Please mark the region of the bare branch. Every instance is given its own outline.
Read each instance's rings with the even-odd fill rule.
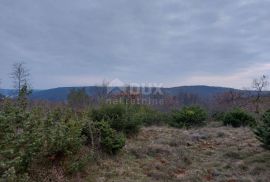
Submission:
[[[28,70],[27,68],[26,70],[25,63],[20,62],[18,63],[13,64],[13,68],[11,73],[11,77],[13,80],[14,84],[14,88],[18,91],[20,91],[24,85],[28,86],[29,88],[29,78],[30,74]]]
[[[264,89],[268,87],[269,83],[267,76],[264,75],[259,78],[254,79],[253,82],[252,86],[253,88],[256,92],[256,96],[254,101],[256,109],[256,112],[259,113],[259,107],[261,100],[261,99]]]

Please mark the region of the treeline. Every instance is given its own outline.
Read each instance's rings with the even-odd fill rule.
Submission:
[[[100,156],[107,155],[114,155],[121,151],[129,137],[133,137],[137,135],[141,127],[155,125],[165,125],[173,127],[188,129],[194,127],[200,127],[205,125],[210,121],[219,122],[226,126],[239,127],[251,127],[258,138],[266,148],[270,148],[270,110],[262,114],[255,112],[248,112],[242,108],[235,106],[225,110],[214,112],[207,110],[207,107],[193,106],[179,107],[167,112],[162,112],[144,105],[133,104],[129,102],[125,102],[125,104],[107,104],[101,101],[97,108],[90,105],[89,101],[89,97],[84,90],[72,90],[68,98],[68,103],[57,105],[52,105],[44,106],[43,102],[33,105],[28,98],[31,93],[30,85],[27,79],[28,74],[21,64],[14,66],[14,73],[21,73],[19,74],[14,74],[18,92],[17,97],[13,98],[2,98],[0,101],[0,171],[1,181],[53,181],[54,175],[51,169],[58,168],[68,177],[79,172],[83,171],[84,167],[93,161],[97,161]]]

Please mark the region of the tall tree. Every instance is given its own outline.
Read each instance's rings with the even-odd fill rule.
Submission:
[[[256,113],[259,113],[260,106],[262,95],[264,90],[269,84],[269,82],[266,76],[264,75],[259,78],[254,79],[253,82],[252,86],[255,91],[256,91],[256,95],[254,101],[255,105],[255,109]]]
[[[26,70],[25,64],[21,62],[13,64],[13,68],[11,74],[11,78],[13,79],[14,85],[14,87],[17,91],[19,95],[20,90],[25,86],[27,86],[29,90],[30,85],[29,82],[29,78],[30,74],[28,70],[27,68]]]

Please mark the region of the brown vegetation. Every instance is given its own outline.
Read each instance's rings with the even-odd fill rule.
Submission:
[[[268,170],[270,166],[270,153],[261,147],[251,130],[247,128],[215,127],[208,126],[203,128],[187,130],[162,127],[155,127],[143,128],[136,139],[130,139],[127,143],[123,152],[113,158],[104,157],[94,165],[89,166],[87,171],[88,175],[85,181],[180,181],[264,181],[268,181],[270,175]]]

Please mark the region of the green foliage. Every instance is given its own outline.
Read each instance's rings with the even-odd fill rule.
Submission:
[[[0,113],[0,156],[1,160],[0,167],[0,175],[3,180],[7,180],[17,179],[14,181],[27,177],[28,170],[33,161],[41,160],[59,160],[59,157],[74,154],[81,148],[84,139],[81,135],[82,124],[74,117],[70,117],[70,113],[65,110],[62,111],[58,110],[47,113],[44,113],[37,109],[32,110],[28,112],[12,105],[6,105]]]
[[[94,121],[90,118],[86,116],[85,117],[85,124],[82,131],[82,135],[86,137],[87,141],[86,139],[88,145],[91,145],[92,149],[97,150],[95,149],[100,149],[110,154],[114,154],[118,152],[121,148],[122,149],[125,144],[125,137],[122,132],[118,132],[114,129],[111,126],[109,122],[103,120],[99,121]]]
[[[1,112],[0,115],[0,159],[1,157],[0,173],[3,179],[8,180],[11,178],[16,178],[17,174],[18,177],[25,173],[31,162],[38,154],[40,150],[41,145],[40,134],[39,130],[40,120],[36,120],[36,117],[31,113],[23,112],[15,107],[10,106],[6,110]]]
[[[93,159],[91,155],[88,154],[90,153],[86,153],[88,151],[82,151],[86,154],[82,155],[73,155],[68,157],[64,163],[64,167],[66,172],[69,174],[73,174],[79,172],[81,172],[89,162]]]
[[[223,121],[224,115],[225,117],[225,112],[220,111],[216,111],[214,112],[213,112],[211,117],[216,121]]]
[[[92,112],[92,119],[95,121],[100,121],[104,120],[109,122],[111,127],[116,130],[119,131],[123,131],[125,127],[124,125],[125,119],[124,121],[126,111],[124,105],[120,105],[104,105],[102,106],[98,109],[94,109]]]
[[[64,163],[58,163],[64,165],[68,173],[78,172],[85,166],[85,160],[90,156],[84,156],[84,160],[71,156],[75,156],[84,148],[83,145],[91,143],[93,147],[99,147],[101,150],[111,154],[117,153],[125,144],[125,137],[123,133],[112,128],[111,121],[104,121],[104,120],[93,122],[89,114],[83,115],[78,115],[72,110],[63,108],[59,109],[53,109],[46,112],[41,109],[34,109],[27,111],[29,109],[22,109],[15,103],[8,103],[0,111],[0,180],[7,181],[23,181],[23,179],[28,179],[28,171],[33,163],[38,163],[64,161]],[[122,130],[125,131],[129,131],[129,127],[133,129],[131,122],[129,124],[125,124]]]
[[[170,123],[169,123],[171,126],[180,128],[184,127],[189,128],[193,126],[198,126],[203,125],[205,120],[207,119],[207,113],[201,108],[197,106],[192,106],[190,107],[185,107],[183,108],[179,111],[174,111],[172,114],[172,119]]]
[[[133,115],[133,119],[139,121],[137,122],[146,126],[156,125],[160,125],[164,124],[167,119],[166,114],[146,107],[142,107],[140,110]]]
[[[81,135],[83,124],[77,118],[73,117],[71,117],[68,111],[66,111],[56,110],[51,113],[49,113],[47,117],[43,122],[41,127],[42,137],[42,144],[43,142],[42,151],[42,155],[48,157],[59,157],[62,155],[71,154],[77,152],[80,148],[85,139],[81,137]]]
[[[17,103],[20,109],[26,109],[26,108],[28,104],[28,97],[32,92],[32,90],[29,90],[28,86],[26,85],[28,84],[24,84],[20,90],[19,91],[18,97],[17,100],[18,102]]]
[[[92,112],[92,119],[95,121],[101,121],[105,120],[109,123],[110,127],[119,132],[122,132],[128,135],[134,134],[138,132],[142,124],[140,119],[139,121],[134,115],[137,111],[137,108],[134,107],[129,105],[105,105],[98,109],[94,109]]]
[[[255,129],[254,133],[256,134],[258,139],[262,142],[267,149],[270,149],[270,110],[266,111],[263,115],[261,121],[262,119],[262,124],[261,124]]]
[[[103,150],[109,153],[114,154],[122,148],[124,147],[125,143],[125,138],[123,134],[122,133],[118,133],[113,129],[110,126],[108,122],[104,121],[100,121],[96,123],[96,127],[98,130],[100,134],[101,141],[100,142],[101,145]]]
[[[256,123],[256,121],[254,117],[244,111],[240,109],[235,109],[231,111],[226,113],[223,119],[223,124],[226,125],[230,125],[234,127],[249,126],[254,126]]]
[[[123,132],[127,135],[133,135],[138,133],[142,125],[142,121],[141,120],[137,118],[135,113],[129,112],[131,113],[126,113],[124,119],[123,117],[124,123],[124,128]]]

